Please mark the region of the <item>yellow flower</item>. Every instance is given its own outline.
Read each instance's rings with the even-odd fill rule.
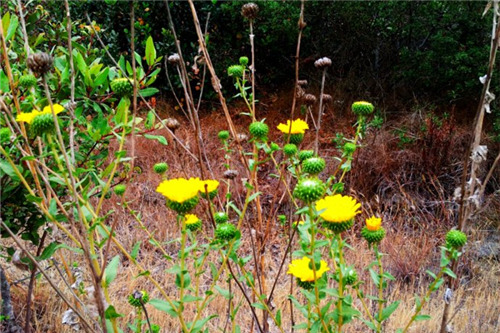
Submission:
[[[205,181],[200,181],[200,192],[205,193],[205,185],[207,188],[207,192],[210,193],[218,189],[219,183],[217,180],[203,180]]]
[[[185,217],[185,223],[186,225],[190,225],[198,223],[200,220],[196,215],[192,214],[186,214]]]
[[[177,178],[175,179],[166,180],[160,183],[156,190],[158,192],[167,198],[168,200],[179,203],[182,203],[197,196],[201,187],[199,178],[192,178],[188,179],[182,178]]]
[[[291,134],[304,134],[305,130],[309,129],[309,128],[308,124],[304,121],[300,119],[296,119],[291,122],[291,130],[290,127],[290,119],[289,121],[288,119],[286,124],[280,123],[277,127],[282,133],[286,134],[290,133]]]
[[[289,269],[287,274],[290,274],[299,279],[303,282],[312,282],[318,279],[326,272],[329,271],[329,268],[324,260],[320,260],[320,266],[316,271],[316,279],[314,277],[314,270],[310,267],[311,259],[307,257],[303,257],[302,259],[297,259],[292,261],[289,265]]]
[[[374,216],[370,217],[371,218],[366,219],[366,226],[368,230],[373,231],[378,231],[381,227],[382,220],[381,219]]]
[[[354,218],[358,214],[360,213],[359,209],[361,205],[353,198],[349,196],[344,196],[337,194],[332,196],[328,196],[320,200],[316,204],[316,210],[319,211],[325,210],[319,215],[326,221],[329,222],[335,222],[339,223],[348,221]]]
[[[40,115],[51,114],[52,114],[52,112],[50,106],[51,105],[44,107],[43,111],[39,111],[35,109],[33,109],[31,113],[24,113],[22,112],[16,116],[16,121],[21,122],[25,122],[29,124],[33,122],[34,118]],[[53,104],[54,112],[56,115],[63,111],[64,111],[64,107],[58,104]]]

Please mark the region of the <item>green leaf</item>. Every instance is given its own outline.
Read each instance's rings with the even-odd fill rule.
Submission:
[[[257,303],[252,303],[252,306],[258,309],[265,310],[266,310],[266,308],[263,304],[259,303],[255,302]]]
[[[382,310],[382,314],[381,318],[378,318],[377,316],[377,321],[381,322],[385,320],[396,310],[400,303],[400,301],[395,301],[390,305]]]
[[[14,169],[6,160],[2,159],[0,159],[0,169],[6,174],[14,181],[19,182],[20,180]],[[22,173],[22,168],[19,166],[15,166],[17,167],[19,172]]]
[[[278,327],[281,327],[282,322],[281,321],[282,316],[281,315],[281,309],[279,309],[276,314],[275,319],[276,317],[276,321],[278,325]]]
[[[37,259],[38,261],[45,260],[51,257],[55,252],[55,251],[61,247],[59,243],[57,242],[52,242],[44,249],[42,253]]]
[[[156,135],[144,134],[144,137],[148,139],[151,139],[156,140],[162,144],[164,145],[168,145],[168,141],[167,140],[164,136],[160,135]]]
[[[139,91],[140,96],[144,97],[149,97],[154,95],[160,91],[156,88],[151,88],[151,87],[149,88],[145,88]]]
[[[120,262],[120,257],[117,255],[110,261],[106,267],[104,274],[105,278],[104,280],[105,280],[104,286],[107,287],[115,280]]]
[[[17,16],[13,15],[10,20],[6,35],[5,40],[8,41],[14,36],[18,27],[19,22]]]
[[[185,295],[182,300],[185,303],[194,302],[199,300],[203,300],[203,298],[201,297],[196,297],[192,295],[188,295],[190,294],[186,295]]]
[[[418,315],[415,317],[415,321],[421,321],[430,320],[431,318],[431,316],[429,315]]]
[[[248,202],[250,202],[254,200],[261,194],[263,193],[261,192],[257,192],[253,194],[249,197]]]
[[[196,333],[200,332],[204,325],[210,320],[214,318],[218,317],[218,315],[212,315],[210,316],[196,321],[190,331],[192,333]]]
[[[153,299],[149,301],[150,306],[151,305],[158,310],[166,313],[175,318],[176,317],[178,316],[173,307],[167,302],[163,300],[157,299]]]
[[[113,305],[110,305],[105,311],[105,318],[108,319],[113,319],[117,318],[124,317],[124,315],[117,312]]]
[[[221,288],[221,287],[217,285],[213,288],[217,290],[217,292],[226,299],[229,300],[231,299],[231,292],[230,294],[229,290]]]
[[[150,36],[149,36],[146,42],[146,51],[145,49],[146,55],[146,61],[149,66],[153,66],[155,62],[156,58],[156,52],[152,37]]]
[[[361,321],[372,330],[375,331],[377,331],[377,328],[373,322],[366,320],[362,318],[360,318]]]
[[[10,91],[10,87],[8,77],[4,72],[3,69],[0,69],[0,93],[6,93]]]
[[[150,129],[154,126],[155,122],[155,115],[153,111],[149,111],[146,118],[144,125],[145,129]]]
[[[446,267],[443,271],[444,274],[446,274],[451,277],[455,279],[457,278],[456,274],[448,267]]]

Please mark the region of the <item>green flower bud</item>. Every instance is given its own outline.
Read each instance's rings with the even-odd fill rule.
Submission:
[[[298,278],[295,280],[297,281],[297,285],[302,288],[306,290],[310,290],[314,288],[314,282],[312,281],[302,281]]]
[[[196,196],[192,198],[184,201],[185,202],[180,203],[175,201],[168,200],[166,201],[167,207],[173,210],[179,214],[182,215],[189,212],[190,211],[194,208],[195,208],[199,201],[199,198],[200,197]]]
[[[4,127],[0,129],[0,143],[4,144],[10,141],[11,134],[12,134],[9,128],[8,127]]]
[[[238,232],[237,228],[232,224],[230,223],[223,223],[216,226],[215,235],[216,239],[224,241],[229,241],[235,238]]]
[[[126,190],[126,186],[123,184],[119,184],[114,187],[114,192],[115,194],[120,196],[124,194]]]
[[[350,220],[341,222],[331,222],[324,220],[323,219],[321,225],[325,228],[326,228],[332,231],[337,234],[341,233],[351,228],[354,224],[354,218]]]
[[[255,138],[259,139],[264,140],[266,139],[269,131],[269,129],[268,125],[262,122],[257,121],[250,124],[249,129],[250,134]]]
[[[304,135],[305,134],[299,133],[295,134],[290,134],[289,139],[289,143],[296,144],[294,145],[298,145],[303,141]],[[288,134],[284,136],[287,137],[288,135]]]
[[[119,78],[112,80],[110,84],[111,90],[119,96],[130,96],[133,92],[133,87],[132,80],[125,78]]]
[[[162,174],[166,172],[167,171],[169,167],[167,163],[163,162],[159,162],[161,163],[156,163],[153,168],[154,172],[158,174]]]
[[[28,74],[21,76],[18,83],[19,85],[20,86],[27,89],[32,87],[36,85],[37,84],[37,80],[35,76],[31,74]]]
[[[270,145],[271,151],[274,152],[280,150],[280,148],[278,144],[274,142],[273,141]]]
[[[220,224],[228,222],[229,218],[227,214],[224,212],[216,212],[214,215],[214,219],[216,223],[216,224]]]
[[[30,132],[35,136],[40,136],[45,133],[46,134],[51,134],[55,132],[55,129],[54,118],[52,114],[40,114],[35,117],[30,125]]]
[[[377,230],[369,230],[366,226],[362,228],[361,232],[361,236],[370,244],[376,244],[380,243],[385,236],[386,232],[384,228],[382,227],[381,227]]]
[[[312,150],[302,150],[298,153],[298,157],[300,161],[303,161],[314,156],[314,151]]]
[[[141,304],[146,304],[149,300],[149,296],[147,292],[143,290],[141,291],[135,291],[130,295],[128,297],[128,303],[133,306],[136,307],[140,307],[143,305]]]
[[[356,144],[355,144],[351,142],[346,142],[343,147],[343,150],[345,154],[349,154],[349,155],[354,153],[357,147]]]
[[[296,145],[294,144],[286,144],[283,149],[284,154],[289,157],[293,156],[297,153],[298,149]]]
[[[452,247],[456,249],[459,249],[465,245],[467,241],[467,236],[462,231],[456,230],[450,230],[446,235],[445,240],[446,238],[446,243],[448,247]]]
[[[227,70],[228,74],[228,76],[232,76],[235,78],[239,78],[243,77],[244,69],[244,67],[240,65],[231,65],[233,66],[229,66]]]
[[[316,175],[323,171],[326,165],[326,163],[324,159],[319,157],[312,157],[307,159],[302,162],[302,171],[308,174],[312,175]]]
[[[228,131],[226,130],[221,130],[223,131],[219,131],[218,136],[219,139],[223,141],[227,140],[228,139],[230,135]]]
[[[355,115],[360,116],[366,116],[372,113],[374,109],[374,107],[371,103],[364,101],[357,101],[359,102],[354,102],[352,105],[352,110]]]
[[[343,278],[343,281],[345,285],[352,285],[356,282],[358,278],[357,273],[354,269],[350,269]]]
[[[244,56],[243,56],[239,58],[239,61],[240,65],[244,66],[248,66],[247,65],[249,61],[248,57]]]
[[[320,179],[316,178],[309,179],[308,177],[303,179],[299,180],[293,192],[294,196],[299,199],[306,203],[310,203],[318,200],[324,195],[326,190],[326,186]]]

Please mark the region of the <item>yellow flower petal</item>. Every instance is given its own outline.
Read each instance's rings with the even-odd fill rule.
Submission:
[[[19,113],[16,117],[16,121],[19,122],[24,122],[30,124],[32,123],[33,119],[37,116],[41,114],[42,113],[36,110],[34,110],[30,113],[22,113],[24,112]]]
[[[209,193],[214,191],[218,189],[219,183],[217,180],[203,180],[205,181],[200,181],[200,192],[205,193],[205,185],[207,188],[207,192]]]
[[[361,205],[353,198],[349,196],[344,196],[337,194],[333,196],[328,196],[324,198],[319,200],[316,204],[316,211],[324,211],[320,215],[325,221],[330,222],[345,222],[351,220],[358,214],[362,212],[359,209]]]
[[[188,179],[182,178],[175,179],[166,180],[159,184],[156,190],[158,192],[167,198],[168,200],[180,203],[193,198],[198,195],[200,188],[200,180],[197,178],[192,178]]]
[[[371,218],[366,219],[366,226],[368,230],[373,231],[377,231],[380,229],[382,221],[382,219],[374,216],[370,217]]]
[[[195,224],[200,220],[196,215],[192,214],[186,214],[185,217],[185,223],[186,225],[191,224]]]
[[[281,131],[282,133],[286,134],[290,133],[291,134],[304,134],[305,130],[309,129],[309,128],[308,124],[304,121],[300,119],[296,119],[291,122],[291,130],[290,127],[290,119],[289,121],[288,119],[286,124],[280,123],[277,127],[277,129]]]
[[[330,270],[326,262],[323,260],[320,261],[320,267],[316,271],[316,278],[315,280],[314,270],[310,266],[311,259],[307,257],[303,257],[302,259],[297,259],[292,261],[289,265],[289,269],[287,274],[290,274],[299,279],[303,282],[312,282],[320,278],[326,272]]]
[[[53,104],[54,113],[57,115],[58,114],[63,111],[64,111],[64,107],[58,104]],[[47,106],[46,105],[41,113],[42,114],[51,114],[52,112],[50,105]]]

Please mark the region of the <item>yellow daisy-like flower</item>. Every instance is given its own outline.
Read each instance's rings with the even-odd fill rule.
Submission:
[[[198,223],[200,220],[196,215],[192,214],[186,214],[185,217],[185,223],[186,225],[190,225]]]
[[[378,231],[381,227],[382,219],[374,216],[371,217],[367,219],[366,220],[366,226],[368,230],[373,231]]]
[[[303,257],[302,259],[298,259],[294,260],[289,264],[289,268],[287,274],[290,274],[299,279],[303,282],[312,282],[318,279],[326,272],[329,271],[329,268],[324,260],[320,260],[320,266],[316,271],[316,279],[314,277],[314,270],[310,267],[311,259],[307,257]]]
[[[337,194],[338,195],[328,196],[316,202],[316,211],[324,211],[320,215],[325,221],[339,223],[348,221],[354,218],[358,214],[362,212],[359,209],[361,205],[353,198],[349,196],[344,196]]]
[[[29,113],[22,113],[24,112],[19,113],[16,117],[16,121],[20,122],[24,122],[30,124],[33,122],[34,118],[40,115],[52,114],[52,112],[50,106],[51,105],[44,107],[43,111],[39,111],[35,109],[31,110],[33,111]],[[64,107],[58,104],[53,104],[54,112],[56,115],[63,111],[64,111]]]
[[[290,119],[289,121],[288,119],[286,124],[280,123],[277,127],[277,129],[281,131],[282,133],[286,134],[290,133],[291,134],[304,134],[305,130],[309,129],[309,128],[308,124],[304,121],[298,118],[298,119],[292,121],[291,124],[291,130],[290,127]]]
[[[197,178],[192,178],[188,179],[182,178],[178,178],[174,179],[166,180],[159,184],[156,190],[158,192],[167,198],[168,200],[179,203],[182,203],[197,196],[200,190],[201,185],[200,184],[201,181]]]
[[[203,180],[205,181],[200,181],[200,192],[205,193],[205,185],[207,188],[207,192],[210,193],[218,189],[219,183],[219,181],[215,180]]]

